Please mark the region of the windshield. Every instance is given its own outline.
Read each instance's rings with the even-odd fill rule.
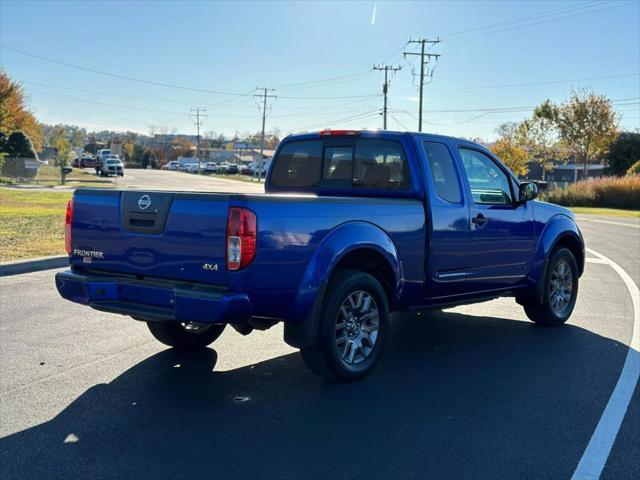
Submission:
[[[120,161],[117,159],[110,159],[105,162],[110,165],[115,164],[120,164]]]

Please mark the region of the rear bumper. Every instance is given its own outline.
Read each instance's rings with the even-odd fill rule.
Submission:
[[[226,290],[205,286],[171,282],[163,280],[140,280],[134,277],[116,275],[80,273],[71,271],[66,271],[56,274],[56,287],[62,297],[73,302],[87,305],[97,310],[131,316],[137,319],[151,321],[187,322],[192,321],[207,323],[245,323],[252,316],[252,307],[249,299],[245,294],[231,293]]]

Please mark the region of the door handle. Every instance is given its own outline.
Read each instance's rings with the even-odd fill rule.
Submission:
[[[482,213],[478,213],[477,216],[473,217],[471,221],[474,224],[481,226],[487,223],[488,222],[488,218],[483,215]]]

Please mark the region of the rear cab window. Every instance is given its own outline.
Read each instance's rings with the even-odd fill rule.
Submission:
[[[270,179],[270,186],[289,188],[317,187],[317,189],[352,189],[356,191],[377,190],[406,191],[411,189],[411,178],[409,166],[401,144],[395,140],[368,138],[330,138],[318,140],[292,140],[284,145],[275,159]]]

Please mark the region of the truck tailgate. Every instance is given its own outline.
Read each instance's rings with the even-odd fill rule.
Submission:
[[[80,189],[75,192],[72,229],[72,247],[71,264],[75,267],[101,271],[220,285],[226,284],[225,245],[226,227],[230,195],[225,194],[84,190]]]

